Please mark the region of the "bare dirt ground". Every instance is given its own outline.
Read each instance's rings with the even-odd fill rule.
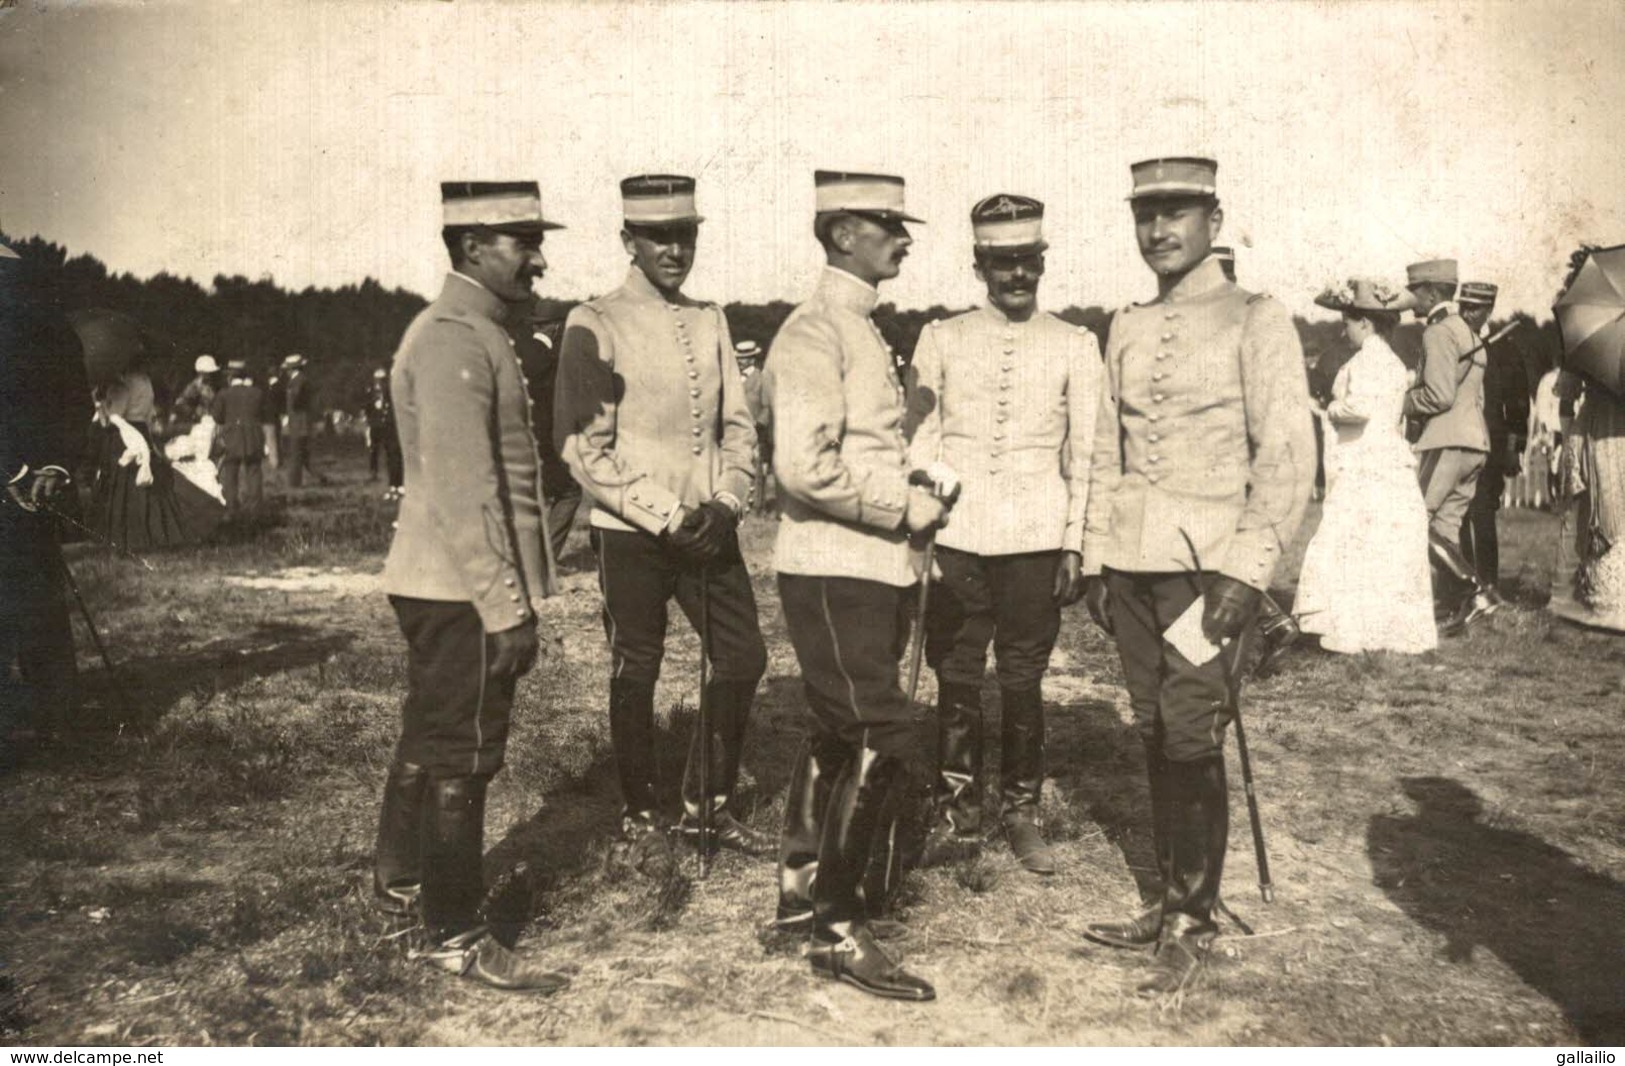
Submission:
[[[1625,1042],[1625,675],[1619,638],[1557,623],[1541,612],[1556,527],[1550,516],[1517,512],[1504,520],[1504,570],[1517,607],[1423,657],[1294,655],[1279,676],[1250,686],[1245,708],[1278,898],[1262,905],[1236,764],[1227,900],[1255,935],[1229,926],[1207,982],[1182,1000],[1146,1002],[1131,993],[1149,959],[1086,944],[1081,924],[1134,907],[1151,862],[1142,764],[1113,651],[1079,607],[1069,611],[1047,688],[1050,775],[1043,811],[1063,865],[1054,879],[1022,873],[996,839],[977,862],[909,874],[902,896],[907,962],[938,985],[936,1004],[898,1005],[812,978],[793,945],[761,932],[774,903],[771,863],[725,855],[703,882],[692,864],[660,883],[605,866],[617,811],[607,738],[605,657],[590,559],[579,534],[564,562],[576,572],[547,610],[545,662],[522,684],[508,766],[492,788],[487,843],[488,915],[526,950],[577,969],[573,986],[548,1000],[504,997],[414,965],[370,911],[367,876],[376,806],[405,680],[401,639],[376,581],[393,516],[347,451],[327,458],[336,485],[290,492],[274,526],[227,543],[154,557],[155,573],[83,544],[69,549],[74,571],[116,660],[111,680],[80,637],[87,706],[61,742],[0,776],[0,1038],[15,1044],[240,1044],[1585,1044]],[[746,752],[745,812],[756,827],[775,832],[804,711],[768,568],[772,524],[752,517],[743,528],[772,657]],[[697,693],[697,641],[674,619],[660,699],[677,752]],[[666,766],[669,799],[681,768]]]

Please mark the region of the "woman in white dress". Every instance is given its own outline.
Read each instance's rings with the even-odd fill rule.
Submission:
[[[1331,403],[1315,412],[1325,425],[1327,488],[1320,525],[1307,550],[1294,606],[1304,632],[1319,635],[1323,649],[1341,653],[1385,650],[1406,653],[1421,653],[1437,647],[1428,552],[1428,516],[1416,476],[1414,455],[1404,437],[1403,402],[1409,383],[1407,369],[1388,343],[1403,311],[1414,303],[1409,293],[1375,281],[1357,279],[1317,296],[1316,304],[1343,312],[1345,334],[1355,353],[1336,375]]]

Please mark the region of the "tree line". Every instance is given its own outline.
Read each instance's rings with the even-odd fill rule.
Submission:
[[[387,289],[373,278],[336,288],[283,289],[270,279],[218,274],[208,286],[163,272],[144,279],[111,271],[92,254],[69,256],[64,248],[38,237],[15,241],[0,233],[0,240],[15,250],[31,268],[47,271],[63,311],[102,308],[125,313],[142,325],[149,346],[144,365],[162,401],[176,394],[192,376],[194,358],[207,352],[222,364],[240,358],[262,377],[293,352],[310,360],[307,370],[325,407],[354,411],[362,406],[374,369],[387,366],[409,322],[427,303],[422,296],[399,288]],[[1323,392],[1347,352],[1340,321],[1310,321],[1294,316],[1316,387]],[[907,360],[925,324],[965,309],[940,306],[905,310],[884,302],[876,307],[874,318],[887,342]],[[754,339],[766,349],[795,305],[784,300],[759,304],[730,303],[723,307],[735,340]],[[1562,347],[1555,323],[1522,316],[1526,324],[1509,338],[1533,376],[1554,365]],[[1104,347],[1112,312],[1099,306],[1070,307],[1056,313],[1060,318],[1093,331]],[[1420,325],[1402,326],[1395,348],[1412,365],[1420,355]],[[532,316],[541,320],[562,319],[577,302],[541,298]]]

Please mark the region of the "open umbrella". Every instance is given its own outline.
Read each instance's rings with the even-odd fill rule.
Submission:
[[[1625,244],[1609,248],[1593,250],[1582,266],[1571,285],[1554,306],[1564,346],[1563,364],[1565,368],[1581,371],[1617,395],[1625,397]]]
[[[120,312],[99,308],[72,312],[67,316],[83,345],[87,375],[92,386],[110,385],[146,353],[144,331],[135,320]]]

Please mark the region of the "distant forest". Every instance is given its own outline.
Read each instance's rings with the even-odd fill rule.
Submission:
[[[373,370],[387,365],[411,318],[427,304],[423,296],[400,289],[387,289],[371,278],[335,289],[310,287],[290,292],[267,278],[217,275],[208,286],[163,272],[143,280],[127,273],[113,274],[93,255],[68,256],[66,249],[37,237],[15,242],[0,232],[0,238],[34,267],[54,272],[63,311],[102,308],[119,311],[137,320],[148,334],[150,349],[145,366],[162,401],[178,392],[191,377],[194,358],[208,352],[220,362],[241,358],[261,374],[295,351],[310,359],[309,372],[326,409],[359,410]],[[1315,384],[1324,390],[1347,352],[1338,320],[1313,322],[1294,316]],[[905,310],[884,302],[876,308],[874,319],[890,344],[908,359],[925,324],[961,311],[938,305],[922,310]],[[766,348],[795,305],[775,300],[765,304],[728,303],[724,308],[735,340],[755,339]],[[1528,324],[1510,337],[1532,376],[1553,365],[1561,342],[1554,322],[1538,324],[1522,315]],[[1058,310],[1058,317],[1094,331],[1104,346],[1112,312],[1098,306]],[[1409,363],[1419,354],[1419,327],[1403,326],[1395,347]],[[542,319],[563,318],[577,301],[542,299],[536,311]]]

